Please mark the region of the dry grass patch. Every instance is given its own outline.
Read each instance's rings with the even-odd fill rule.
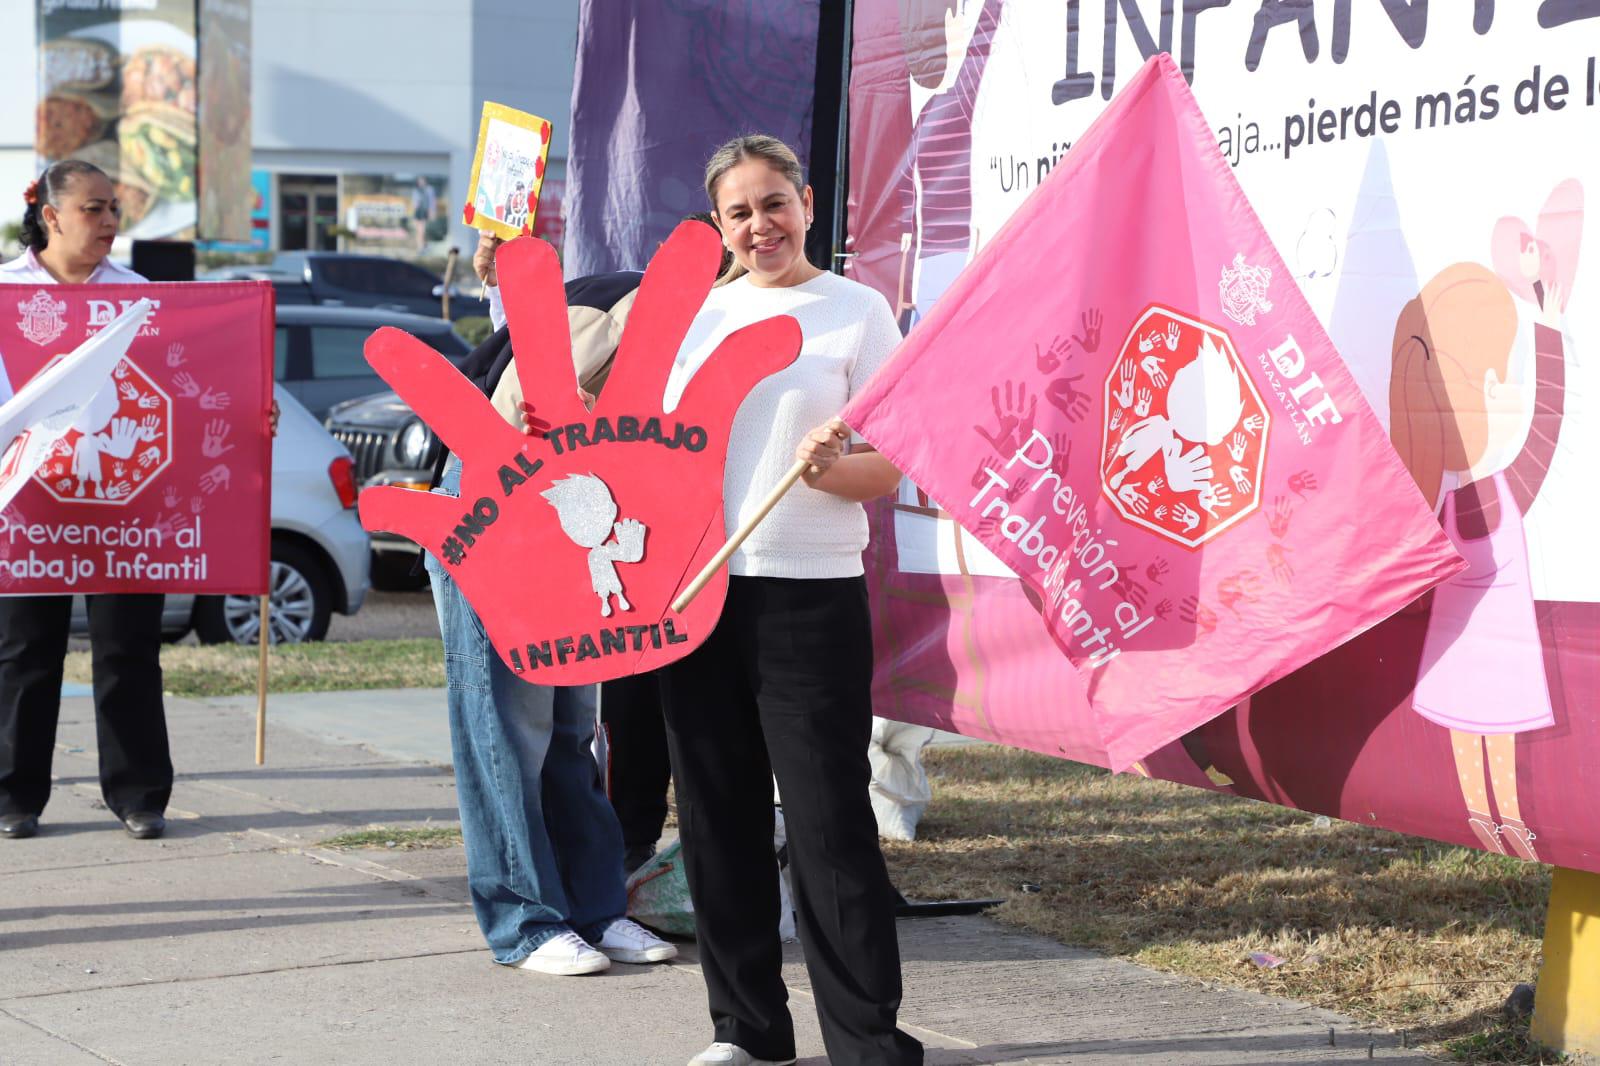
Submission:
[[[269,691],[274,693],[444,686],[443,651],[439,638],[328,643],[322,642],[274,647],[269,650]],[[257,688],[258,648],[233,645],[196,645],[166,644],[161,653],[165,691],[172,696],[195,698],[254,694]],[[91,683],[90,653],[73,651],[66,656],[65,678],[73,682]]]
[[[885,845],[896,886],[913,899],[1005,897],[996,918],[1057,939],[1168,971],[1303,1000],[1413,1033],[1420,1040],[1449,1044],[1458,1055],[1480,1062],[1478,1045],[1506,1043],[1500,1008],[1514,984],[1535,978],[1549,886],[1549,868],[1335,820],[1320,827],[1311,814],[1001,748],[977,747],[932,750],[927,759],[935,794],[914,843]],[[1284,960],[1270,969],[1250,960],[1253,952]],[[1536,1050],[1492,1061],[1538,1061]]]
[[[427,826],[411,828],[392,828],[381,826],[372,826],[366,829],[349,832],[320,841],[318,846],[343,850],[376,849],[417,850],[457,847],[463,843],[460,826]]]

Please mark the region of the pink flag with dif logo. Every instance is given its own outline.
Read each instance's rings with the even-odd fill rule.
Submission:
[[[1112,769],[1122,769],[1392,614],[1463,567],[1237,184],[1176,64],[1162,54],[1151,59],[918,325],[844,418],[1025,582],[1043,623],[1084,683],[1061,693],[1060,715],[1091,720]],[[989,432],[992,396],[1025,397],[1004,433]]]

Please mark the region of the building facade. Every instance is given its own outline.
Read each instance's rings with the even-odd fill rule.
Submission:
[[[553,134],[538,218],[538,231],[559,241],[579,0],[252,0],[252,90],[253,244],[260,249],[340,249],[412,254],[473,247],[477,233],[460,222],[483,101],[496,101],[552,120]],[[36,63],[0,64],[0,226],[21,219],[21,191],[37,171],[33,147],[38,99]],[[23,42],[36,40],[35,0],[0,3],[0,39]]]

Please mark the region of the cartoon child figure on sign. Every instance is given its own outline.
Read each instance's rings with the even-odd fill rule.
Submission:
[[[1559,230],[1565,241],[1522,235],[1518,256],[1502,255],[1502,276],[1476,263],[1459,263],[1442,270],[1401,312],[1394,333],[1390,390],[1392,443],[1468,567],[1433,591],[1413,707],[1422,717],[1448,729],[1470,829],[1484,849],[1537,861],[1536,835],[1521,818],[1516,759],[1517,735],[1553,726],[1555,719],[1534,600],[1524,519],[1548,476],[1564,418],[1565,360],[1561,323],[1575,266],[1582,193],[1575,193],[1556,219],[1541,219],[1541,230]],[[1531,302],[1534,313],[1531,391],[1524,387],[1516,355],[1519,320],[1513,289]]]
[[[509,194],[505,203],[502,215],[503,219],[508,225],[519,228],[526,223],[530,205],[528,190],[525,181],[518,179],[515,184],[513,191]]]
[[[562,530],[579,546],[589,549],[588,564],[593,590],[599,598],[601,617],[610,617],[613,613],[609,598],[616,596],[618,610],[629,611],[633,608],[624,595],[622,582],[616,570],[616,563],[638,563],[643,557],[646,526],[634,519],[616,521],[619,510],[606,483],[592,474],[574,474],[556,482],[541,495],[556,508]],[[615,539],[607,541],[615,532]]]
[[[159,419],[152,416],[142,423],[127,417],[115,417],[119,404],[117,389],[109,383],[84,409],[71,431],[77,437],[72,443],[71,476],[77,483],[74,495],[82,498],[91,483],[95,499],[115,499],[126,492],[126,485],[119,483],[108,490],[104,484],[106,473],[104,459],[127,460],[140,444],[155,439],[159,431]]]

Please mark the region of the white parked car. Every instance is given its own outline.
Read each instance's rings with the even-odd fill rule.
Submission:
[[[271,515],[270,639],[275,643],[296,643],[324,639],[332,613],[353,614],[361,607],[369,587],[369,538],[355,515],[356,487],[350,455],[291,394],[275,385],[280,414],[278,433],[273,444]],[[193,629],[203,643],[256,643],[259,638],[259,597],[249,596],[194,596],[185,594],[166,596],[162,626],[164,638],[177,639]],[[71,627],[76,635],[88,633],[83,598],[75,597]]]

